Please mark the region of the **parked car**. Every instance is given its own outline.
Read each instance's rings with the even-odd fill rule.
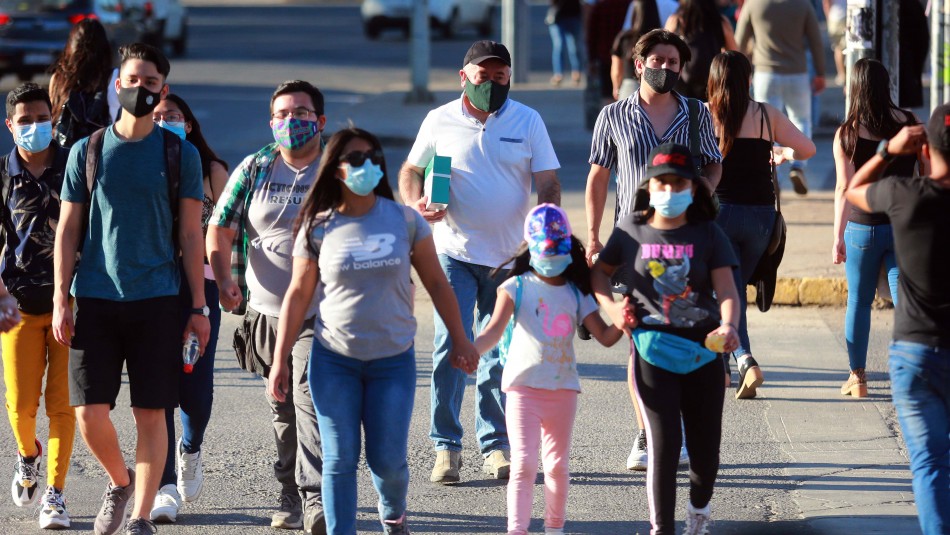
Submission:
[[[56,60],[64,47],[71,29],[74,24],[86,18],[96,18],[103,24],[111,43],[116,46],[137,41],[141,38],[141,26],[128,17],[121,0],[0,0],[0,76],[12,73],[22,80],[29,80],[36,74],[46,72]]]
[[[170,45],[172,52],[175,56],[181,56],[185,54],[187,49],[187,11],[179,0],[126,0],[124,4],[127,11],[131,13],[130,17],[139,20],[144,27],[143,41],[163,49],[165,45]]]
[[[492,32],[496,9],[493,0],[429,0],[430,26],[440,32],[443,37],[449,38],[462,28],[474,27],[480,36],[488,37]],[[376,39],[382,31],[388,28],[399,28],[408,36],[413,5],[413,0],[362,0],[361,11],[365,35],[371,39]]]

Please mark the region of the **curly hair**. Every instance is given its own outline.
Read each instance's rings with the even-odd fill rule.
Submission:
[[[90,93],[94,93],[104,88],[109,82],[113,68],[113,54],[104,27],[97,19],[84,19],[73,26],[63,52],[50,70],[57,81],[51,96],[53,117],[54,122],[58,119],[63,105],[67,102],[70,94],[75,91]]]

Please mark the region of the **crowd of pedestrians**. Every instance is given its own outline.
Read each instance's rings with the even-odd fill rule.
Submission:
[[[48,90],[26,82],[8,94],[6,124],[17,147],[0,161],[0,326],[7,411],[18,449],[11,488],[13,502],[22,507],[40,501],[40,528],[70,528],[64,493],[76,427],[108,478],[93,530],[98,535],[157,533],[156,523],[177,522],[183,502],[199,500],[204,484],[202,445],[211,417],[215,350],[223,310],[242,317],[232,341],[241,368],[262,378],[276,441],[273,528],[342,535],[356,534],[358,464],[363,451],[373,477],[381,530],[389,534],[410,534],[408,443],[416,378],[414,294],[417,280],[431,297],[435,310],[430,432],[434,453],[430,482],[449,485],[462,480],[463,396],[468,375],[475,373],[475,433],[485,477],[508,480],[508,534],[527,534],[539,449],[544,470],[544,533],[558,535],[569,530],[569,457],[580,382],[573,345],[575,334],[610,346],[625,338],[629,344],[628,388],[637,419],[627,469],[647,471],[648,518],[654,535],[678,533],[675,505],[677,469],[688,468],[689,494],[684,534],[710,534],[721,441],[724,392],[732,385],[731,360],[738,366],[737,400],[755,397],[766,377],[751,352],[745,290],[784,231],[776,166],[791,161],[794,190],[807,193],[803,162],[815,154],[808,98],[825,87],[815,12],[807,0],[746,0],[735,31],[712,1],[600,0],[587,14],[610,35],[597,44],[595,72],[605,102],[592,133],[586,192],[586,247],[562,209],[558,161],[541,114],[510,97],[511,55],[499,42],[477,41],[466,52],[459,71],[460,97],[429,112],[399,173],[397,202],[378,137],[353,125],[328,136],[323,93],[308,81],[290,80],[277,85],[269,105],[274,142],[247,156],[233,171],[211,148],[190,105],[169,90],[170,63],[159,49],[139,43],[122,47],[117,72],[97,54],[112,55],[96,20],[77,24]],[[851,106],[833,141],[837,175],[833,261],[846,263],[849,292],[846,326],[850,374],[840,393],[865,397],[870,301],[883,268],[897,308],[890,366],[894,402],[909,451],[920,524],[926,535],[950,534],[950,288],[941,268],[949,262],[944,228],[950,221],[950,104],[939,106],[927,125],[889,100],[887,70],[875,60],[860,60],[850,75]],[[572,80],[582,79],[577,45],[582,6],[554,0],[547,16],[553,41],[566,43]],[[135,465],[127,465],[111,416],[126,369],[136,429]],[[448,205],[433,202],[425,186],[437,158],[451,163]],[[613,175],[617,194],[610,236],[599,234]],[[50,427],[46,447],[37,439],[36,412],[43,394]],[[561,51],[556,47],[552,84],[562,84]],[[818,74],[808,79],[806,40]],[[189,349],[202,355],[194,365],[181,363]],[[175,408],[180,412],[182,437],[175,439]],[[45,492],[40,492],[44,455],[48,457]]]

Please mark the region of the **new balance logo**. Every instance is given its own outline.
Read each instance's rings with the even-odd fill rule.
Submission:
[[[393,234],[387,233],[383,234],[374,234],[367,236],[364,241],[359,238],[350,238],[341,245],[337,251],[337,260],[340,264],[340,269],[346,271],[349,267],[346,262],[349,256],[353,259],[352,269],[357,270],[396,265],[401,263],[400,258],[391,258],[383,259],[391,255],[396,238]]]

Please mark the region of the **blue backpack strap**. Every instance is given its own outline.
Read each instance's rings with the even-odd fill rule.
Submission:
[[[517,315],[520,305],[522,296],[523,288],[522,278],[519,274],[516,278],[516,293],[514,305],[514,309],[512,317],[512,321],[514,321]]]

